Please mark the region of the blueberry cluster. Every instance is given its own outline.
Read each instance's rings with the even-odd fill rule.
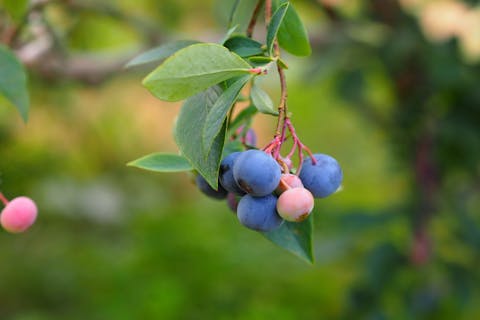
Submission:
[[[196,181],[198,187],[205,195],[218,199],[227,199],[228,206],[236,213],[239,221],[248,228],[259,231],[270,231],[279,227],[284,221],[299,222],[305,220],[312,211],[314,204],[314,198],[323,198],[335,192],[341,184],[343,175],[338,162],[333,158],[324,154],[314,154],[315,161],[307,157],[303,162],[299,176],[289,173],[282,173],[282,168],[276,160],[269,154],[260,150],[252,149],[247,151],[231,153],[222,160],[220,167],[218,190],[212,189],[202,176],[198,175]]]

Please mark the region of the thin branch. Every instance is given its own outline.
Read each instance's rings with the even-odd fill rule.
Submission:
[[[265,0],[259,0],[252,14],[246,33],[247,35],[247,37],[252,38],[254,28],[256,24],[259,13],[262,6]]]

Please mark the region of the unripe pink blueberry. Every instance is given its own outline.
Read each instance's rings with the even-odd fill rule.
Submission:
[[[8,203],[2,211],[0,215],[0,223],[5,230],[12,233],[18,233],[23,232],[29,228],[35,221],[37,216],[37,207],[35,203],[31,199],[27,197],[22,196],[15,198]]]
[[[282,174],[281,177],[280,182],[276,190],[277,194],[281,194],[287,190],[291,188],[304,188],[303,184],[301,180],[297,175],[293,174]]]
[[[277,204],[277,212],[284,220],[294,222],[300,222],[304,220],[308,217],[312,210],[314,205],[314,200],[313,196],[307,189],[303,188],[292,188],[282,193],[278,199]]]

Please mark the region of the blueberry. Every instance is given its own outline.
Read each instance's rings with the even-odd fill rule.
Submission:
[[[240,222],[246,227],[257,231],[261,231],[265,232],[273,230],[279,227],[283,221],[278,214],[276,210],[277,198],[271,194],[263,197],[254,197],[250,195],[245,195],[240,201],[237,208],[237,216]]]
[[[235,161],[242,152],[234,152],[225,157],[222,161],[220,165],[220,171],[219,180],[222,186],[228,191],[235,194],[239,195],[243,195],[246,193],[238,185],[234,178],[233,173],[233,165]]]
[[[302,165],[302,168],[299,176],[303,183],[305,188],[309,190],[316,198],[321,198],[326,197],[336,191],[342,183],[343,175],[342,171],[337,161],[331,156],[324,154],[315,154],[314,156],[317,161],[315,166],[310,158],[305,159]]]
[[[260,150],[248,150],[240,154],[234,163],[233,170],[234,179],[241,188],[248,193],[254,196],[265,196],[273,192],[280,182],[281,170],[279,165],[271,156]]]
[[[219,183],[218,188],[218,190],[213,189],[203,177],[199,174],[196,178],[196,184],[200,191],[209,197],[216,199],[224,199],[227,197],[227,193],[228,193]]]

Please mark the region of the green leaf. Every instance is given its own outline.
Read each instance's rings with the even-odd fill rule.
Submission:
[[[261,56],[251,56],[253,57],[249,57],[248,60],[252,65],[257,67],[260,66],[264,66],[271,62],[275,60],[271,57]]]
[[[292,4],[291,3],[286,13],[277,35],[280,46],[284,49],[292,54],[299,56],[307,56],[311,54],[311,48],[309,40],[307,31],[300,17]],[[282,5],[289,2],[286,0],[281,0],[278,2]],[[275,3],[279,4],[275,0],[273,7],[275,8]]]
[[[263,54],[262,44],[256,41],[244,36],[240,35],[235,35],[227,40],[224,44],[225,47],[239,55],[241,57],[248,57]]]
[[[4,97],[7,101],[16,107],[24,120],[26,123],[28,119],[29,103],[29,96],[27,88],[27,76],[23,66],[12,52],[4,46],[0,45],[0,95]]]
[[[268,94],[255,83],[254,84],[251,89],[250,95],[252,104],[262,113],[267,114],[278,115],[278,111],[276,110],[272,101]]]
[[[199,43],[199,41],[191,40],[181,40],[173,42],[167,43],[142,53],[131,60],[126,64],[126,68],[137,66],[154,62],[158,62],[167,58],[179,50],[184,48],[193,44]]]
[[[286,2],[281,5],[278,8],[273,15],[268,26],[267,31],[267,51],[270,56],[273,56],[273,50],[275,39],[276,37],[283,20],[289,7],[289,2]]]
[[[236,0],[232,8],[230,15],[228,27],[235,25],[239,25],[238,30],[240,32],[245,32],[247,28],[253,11],[258,1],[259,0]]]
[[[228,20],[228,28],[232,28],[233,27],[233,23],[235,16],[236,13],[239,6],[241,0],[235,0],[235,1],[230,12]],[[234,26],[238,26],[238,24]]]
[[[206,118],[209,112],[221,94],[221,90],[217,85],[186,100],[180,111],[176,124],[174,132],[174,136],[177,144],[183,156],[187,158],[195,169],[199,172],[215,190],[218,186],[218,176],[221,157],[225,141],[226,124],[224,124],[219,133],[215,138],[211,148],[209,152],[203,148],[202,137],[202,133],[206,124]]]
[[[279,228],[269,232],[263,233],[265,237],[274,243],[301,258],[311,263],[314,262],[312,239],[313,227],[313,213],[308,218],[302,222],[299,223],[295,222],[289,222],[285,221]]]
[[[171,101],[176,101],[181,100],[193,95],[221,82],[234,77],[249,74],[250,65],[237,55],[231,52],[226,48],[218,44],[208,43],[203,43],[199,44],[194,44],[180,50],[170,57],[161,65],[146,77],[143,82],[144,86],[148,88],[152,94],[162,100]]]
[[[160,172],[176,172],[189,171],[194,170],[192,166],[186,158],[180,155],[173,154],[159,153],[154,153],[145,156],[133,161],[128,163],[127,165],[151,171]]]
[[[15,22],[19,23],[22,19],[27,11],[29,3],[29,1],[27,0],[3,0],[2,3],[5,10]]]
[[[203,138],[203,147],[207,154],[206,155],[207,157],[215,138],[219,133],[225,122],[228,112],[236,100],[241,90],[244,86],[251,78],[251,76],[244,76],[236,81],[223,92],[210,110],[206,118],[202,136]]]

